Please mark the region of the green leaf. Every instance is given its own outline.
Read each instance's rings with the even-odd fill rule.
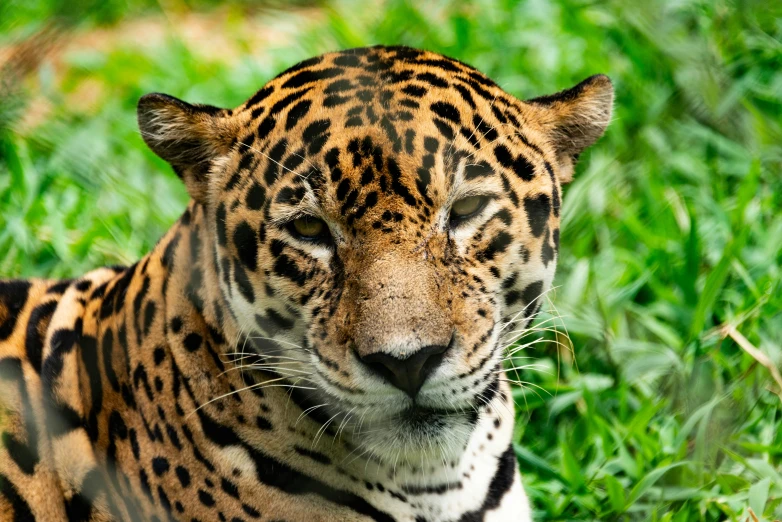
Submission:
[[[684,465],[688,463],[686,460],[681,462],[678,462],[658,468],[645,475],[631,491],[625,507],[626,508],[633,504],[653,486],[664,474],[670,470]]]
[[[722,489],[722,492],[726,494],[731,494],[742,490],[746,490],[750,485],[749,481],[742,477],[733,474],[721,473],[716,474],[716,480]]]
[[[748,499],[749,505],[758,517],[762,516],[768,499],[770,486],[771,482],[770,478],[765,478],[750,487]]]
[[[625,492],[619,481],[614,477],[610,475],[606,475],[604,479],[606,490],[612,510],[617,513],[623,512],[626,503]]]
[[[761,477],[770,479],[775,484],[782,484],[782,476],[778,470],[768,462],[764,460],[756,458],[750,458],[746,460],[747,465],[756,473]]]
[[[674,442],[674,446],[678,447],[684,443],[696,425],[705,419],[707,421],[714,408],[722,399],[722,397],[716,397],[716,398],[706,403],[693,412],[689,417],[684,425],[679,431]]]
[[[515,453],[521,461],[534,469],[537,469],[565,483],[565,480],[558,471],[547,462],[525,447],[519,444],[515,443],[513,445]],[[521,471],[526,471],[523,467]]]
[[[560,452],[560,463],[563,475],[567,481],[572,490],[577,491],[584,487],[586,482],[581,468],[581,464],[577,461],[565,437],[562,437],[559,444]]]
[[[698,338],[704,327],[707,316],[711,311],[713,305],[727,278],[729,269],[733,260],[736,247],[735,243],[731,243],[725,250],[722,257],[716,266],[709,274],[706,280],[695,311],[693,317],[690,330],[690,339]]]

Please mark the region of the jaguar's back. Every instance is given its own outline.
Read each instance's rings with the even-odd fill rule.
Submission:
[[[513,405],[502,371],[502,329],[522,329],[534,316],[552,280],[558,253],[561,184],[570,180],[578,154],[601,135],[610,117],[613,89],[605,76],[591,77],[569,91],[521,103],[475,69],[441,55],[402,47],[373,47],[328,54],[302,62],[278,76],[234,111],[190,104],[161,94],[146,95],[138,105],[142,137],[180,175],[193,198],[186,211],[150,254],[131,267],[99,269],[79,279],[60,283],[12,281],[0,284],[0,520],[340,520],[423,521],[528,520],[530,515],[512,447]]]

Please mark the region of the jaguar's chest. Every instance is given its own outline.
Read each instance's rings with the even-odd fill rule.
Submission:
[[[509,446],[511,418],[484,414],[461,460],[447,462],[428,459],[417,466],[408,462],[389,465],[380,463],[339,438],[338,427],[326,428],[305,416],[300,418],[302,410],[285,403],[285,394],[266,392],[263,398],[243,399],[243,404],[218,412],[215,408],[205,407],[182,420],[172,422],[156,419],[147,426],[141,415],[139,425],[128,426],[129,438],[122,451],[123,474],[132,480],[137,469],[142,493],[148,490],[149,513],[156,513],[160,506],[169,505],[184,518],[214,519],[251,518],[254,513],[273,514],[285,520],[344,520],[420,521],[483,520],[483,513],[496,508],[518,479],[515,456]],[[289,409],[288,414],[279,415],[275,409]]]

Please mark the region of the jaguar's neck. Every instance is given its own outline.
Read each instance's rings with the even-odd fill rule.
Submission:
[[[207,214],[203,206],[192,201],[186,210],[150,253],[133,265],[116,274],[103,288],[94,328],[96,337],[103,340],[103,365],[111,370],[111,387],[119,391],[128,416],[139,416],[152,440],[165,438],[155,434],[165,431],[156,421],[172,424],[163,409],[170,403],[175,416],[184,418],[214,402],[220,410],[227,409],[222,397],[242,387],[241,381],[226,372],[231,368],[228,358],[237,345],[237,329],[223,302],[218,284]],[[90,324],[92,318],[85,316],[85,325]],[[82,386],[88,388],[91,384],[83,381]]]
[[[166,287],[163,295],[168,297],[166,305],[166,315],[170,321],[178,319],[185,323],[197,324],[219,332],[220,336],[216,344],[235,346],[239,338],[238,327],[227,307],[220,290],[217,254],[215,250],[216,240],[211,240],[214,232],[209,222],[209,215],[206,208],[192,200],[184,213],[147,257],[150,263],[159,262],[163,269]],[[176,320],[174,326],[180,322]]]

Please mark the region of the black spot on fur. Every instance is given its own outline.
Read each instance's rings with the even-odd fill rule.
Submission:
[[[245,220],[239,223],[234,231],[233,238],[234,245],[238,252],[239,258],[246,267],[250,270],[255,271],[257,267],[258,247],[256,235],[253,229]]]
[[[290,131],[290,130],[294,128],[299,121],[308,113],[312,104],[310,100],[304,100],[291,107],[287,115],[286,124],[286,130]]]
[[[176,316],[172,318],[171,323],[171,328],[174,333],[179,333],[182,327],[183,323],[181,318],[177,316]]]
[[[448,82],[439,77],[434,74],[429,72],[421,73],[416,75],[416,79],[429,84],[436,87],[444,88],[448,87]]]
[[[488,246],[478,254],[479,259],[492,260],[496,257],[496,255],[506,251],[512,240],[512,236],[508,233],[504,231],[500,231],[496,236],[494,236]]]
[[[244,512],[253,518],[260,518],[261,515],[260,512],[250,506],[246,504],[242,504],[242,508]]]
[[[170,465],[168,461],[165,457],[156,457],[152,459],[152,468],[154,472],[157,476],[161,476],[168,472]]]
[[[9,432],[3,432],[0,438],[0,442],[7,451],[9,456],[22,472],[28,475],[32,475],[35,467],[39,461],[37,434],[30,442],[33,444],[26,444],[18,439]]]
[[[221,246],[225,246],[227,241],[226,222],[226,211],[225,204],[221,202],[217,209],[216,214],[216,226],[218,238],[218,244]]]
[[[528,285],[523,291],[521,296],[524,302],[528,305],[540,297],[543,287],[543,280],[538,280]]]
[[[26,304],[31,283],[24,281],[0,281],[0,316],[0,341],[6,341],[12,334],[16,324],[18,315]]]
[[[271,86],[268,85],[258,91],[246,102],[246,106],[249,108],[261,102],[267,98],[275,89]]]
[[[534,167],[527,159],[524,155],[520,154],[513,162],[512,168],[517,175],[524,181],[531,181],[535,176]]]
[[[255,300],[255,296],[253,288],[247,273],[241,264],[236,260],[234,260],[233,267],[233,271],[234,281],[243,297],[252,304]]]
[[[149,333],[150,329],[155,317],[156,309],[156,305],[154,301],[150,300],[145,308],[144,315],[144,322],[143,331],[146,337]]]
[[[337,187],[336,193],[337,199],[341,201],[345,199],[350,188],[350,181],[347,179],[343,179]]]
[[[431,104],[430,108],[434,113],[443,118],[451,121],[457,124],[461,122],[460,114],[457,107],[447,102],[438,101]]]
[[[381,120],[381,127],[393,145],[394,152],[400,152],[402,143],[400,138],[393,124],[388,118],[384,115]]]
[[[555,255],[555,251],[551,244],[551,242],[549,238],[548,227],[544,233],[544,238],[543,243],[541,249],[541,259],[546,267],[553,259]]]
[[[13,511],[15,517],[9,522],[25,522],[34,521],[35,519],[29,505],[14,486],[14,484],[5,476],[0,473],[0,497],[5,498]]]
[[[484,161],[480,161],[476,163],[468,163],[465,167],[464,174],[466,180],[471,180],[476,178],[489,176],[493,174],[493,170],[491,166]]]
[[[239,491],[237,486],[232,482],[225,478],[221,478],[221,489],[227,494],[239,500]]]
[[[273,426],[269,420],[261,416],[257,416],[256,419],[256,426],[260,429],[265,431],[269,431],[273,429]]]
[[[293,321],[285,317],[275,310],[270,308],[266,310],[266,313],[270,321],[271,321],[280,329],[284,330],[288,330],[292,328],[294,324]]]
[[[304,149],[302,148],[288,156],[286,160],[283,163],[283,170],[286,172],[293,172],[305,161],[304,154]]]
[[[162,347],[158,347],[154,349],[153,355],[155,366],[159,366],[161,364],[165,357],[165,352],[163,348]]]
[[[367,166],[364,170],[361,177],[361,185],[366,185],[370,183],[374,180],[374,173],[371,166]]]
[[[300,271],[294,260],[283,254],[278,257],[274,266],[274,273],[279,276],[286,278],[294,282],[299,286],[303,286],[306,280],[306,275],[304,272]]]
[[[252,210],[260,210],[263,206],[265,202],[265,191],[263,187],[256,182],[254,182],[250,188],[247,193],[246,197],[245,202],[248,208]]]
[[[334,59],[334,64],[339,66],[350,67],[357,67],[361,64],[360,59],[358,56],[350,54],[343,54]]]
[[[500,144],[494,147],[494,152],[495,156],[498,161],[503,167],[510,168],[513,166],[513,158],[508,148],[504,144]]]
[[[455,136],[453,128],[444,121],[438,118],[434,119],[434,123],[444,138],[448,141],[453,141]]]
[[[188,352],[193,352],[197,350],[201,347],[203,340],[202,336],[198,334],[193,332],[186,336],[183,343]]]
[[[481,134],[490,142],[494,142],[498,138],[498,134],[496,130],[488,125],[483,119],[476,114],[473,118],[473,123],[475,126],[477,131]]]
[[[265,140],[272,131],[276,125],[276,118],[275,114],[268,114],[264,119],[258,126],[257,131],[258,140],[262,142]]]
[[[410,96],[417,98],[421,98],[426,94],[427,90],[425,87],[415,85],[411,84],[406,86],[402,88],[402,92]]]
[[[177,466],[175,469],[175,473],[182,487],[185,488],[189,487],[191,480],[189,471],[185,468],[181,466]]]
[[[529,225],[532,233],[536,238],[542,235],[547,225],[551,211],[551,208],[549,196],[545,194],[539,194],[536,196],[529,196],[524,199],[524,207],[526,212]]]
[[[294,445],[294,449],[298,454],[311,459],[321,464],[327,465],[331,464],[331,460],[329,457],[322,453],[315,451],[296,445]]]
[[[53,301],[38,306],[32,311],[27,325],[25,339],[25,350],[28,360],[36,372],[40,372],[41,368],[43,345],[47,329],[52,315],[57,305],[57,301]]]
[[[315,70],[304,70],[289,78],[282,86],[284,88],[297,88],[312,83],[318,82],[332,78],[338,77],[344,73],[344,69],[340,68],[325,68],[327,69]]]
[[[287,150],[288,144],[287,139],[283,138],[270,149],[267,159],[267,166],[264,175],[264,179],[267,185],[267,186],[271,185],[276,181],[279,174],[279,167],[284,156]]]
[[[465,513],[457,522],[479,522],[484,520],[486,513],[498,507],[511,489],[515,477],[516,469],[516,457],[512,446],[509,446],[498,459],[496,472],[489,485],[489,489],[480,508],[478,510]]]
[[[388,163],[388,169],[391,179],[391,188],[393,192],[402,197],[406,204],[413,206],[417,206],[417,200],[410,192],[408,188],[401,182],[402,173],[395,159],[393,158],[388,158],[387,165]]]

